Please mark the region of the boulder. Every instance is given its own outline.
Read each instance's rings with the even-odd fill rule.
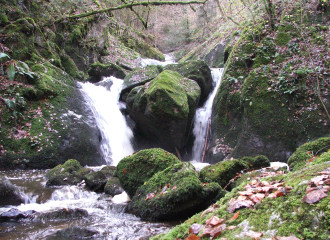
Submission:
[[[99,232],[94,230],[90,230],[86,228],[76,227],[70,227],[68,228],[62,229],[57,231],[56,233],[56,237],[68,239],[87,239],[94,238],[96,234],[97,236],[99,233]]]
[[[153,149],[146,149],[125,158],[120,161],[117,166],[116,173],[119,179],[120,183],[122,187],[132,199],[137,189],[142,185],[156,173],[165,169],[170,166],[180,162],[174,155],[164,150],[159,148]]]
[[[150,66],[136,68],[125,77],[124,80],[123,87],[120,95],[120,99],[125,101],[129,92],[135,87],[143,85],[157,77],[162,70],[163,70],[161,66],[152,65],[148,65]]]
[[[116,77],[117,78],[124,79],[126,75],[125,70],[119,66],[115,64],[111,63],[107,64],[103,64],[99,62],[96,62],[91,65],[89,70],[88,71],[89,77],[90,75],[89,81],[95,83],[101,81],[103,77],[112,76]]]
[[[24,201],[19,193],[18,188],[13,185],[8,179],[3,176],[0,176],[0,206],[9,205],[19,205],[22,203],[24,203]]]
[[[164,70],[170,70],[175,71],[179,73],[183,76],[193,80],[196,81],[199,86],[201,90],[200,103],[203,103],[207,98],[210,92],[212,91],[213,87],[213,82],[212,78],[211,71],[207,63],[201,60],[194,60],[190,61],[187,61],[182,63],[174,64],[170,64],[164,67]]]
[[[330,147],[330,138],[328,137],[323,137],[325,138],[320,138],[314,141],[306,143],[297,148],[296,150],[291,156],[288,160],[289,167],[295,169],[295,170],[303,166],[307,163],[308,163],[309,159],[312,159],[318,156],[327,151]],[[324,155],[322,157],[322,161],[325,161],[329,158]]]
[[[200,178],[202,182],[214,182],[218,183],[221,187],[225,187],[233,177],[234,178],[238,172],[239,173],[245,169],[247,170],[252,169],[256,169],[270,166],[269,159],[262,155],[254,157],[244,157],[240,159],[231,159],[216,163],[217,164],[207,166],[203,168],[200,172]]]
[[[86,186],[88,189],[97,192],[103,192],[104,190],[104,188],[109,178],[113,177],[116,167],[112,166],[105,166],[99,171],[90,173],[85,175],[83,179],[85,180]]]
[[[60,164],[55,167],[47,172],[46,175],[47,180],[46,185],[48,187],[52,186],[69,185],[73,185],[79,183],[83,180],[84,176],[88,174],[92,170],[85,168],[83,168],[78,161],[74,159],[69,159],[71,160],[67,160],[64,164]]]
[[[189,162],[179,163],[180,164],[173,165],[162,171],[157,173],[143,185],[139,187],[127,208],[127,211],[131,212],[145,220],[172,220],[191,215],[211,204],[211,200],[217,196],[222,189],[217,183],[203,184],[199,179],[194,167]]]
[[[105,185],[104,190],[105,193],[110,195],[112,196],[120,194],[125,191],[123,189],[122,187],[121,187],[119,179],[116,177],[113,177],[109,178]]]
[[[185,78],[176,72],[166,70],[161,73],[153,80],[141,86],[135,87],[129,94],[127,100],[127,109],[130,116],[137,122],[137,127],[147,139],[151,139],[161,147],[173,153],[175,148],[181,149],[186,143],[191,130],[193,120],[200,95],[200,89],[198,85],[195,81]]]
[[[88,214],[87,210],[78,208],[70,209],[72,208],[65,208],[61,209],[48,212],[38,213],[34,213],[36,220],[39,220],[43,222],[46,221],[50,221],[68,219],[80,219],[88,216]]]
[[[33,214],[37,212],[33,210],[23,211],[21,211],[16,208],[11,208],[11,209],[5,212],[1,213],[0,217],[0,221],[19,221],[20,219],[33,218]]]

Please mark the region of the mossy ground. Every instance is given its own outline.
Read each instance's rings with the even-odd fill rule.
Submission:
[[[227,209],[229,200],[238,197],[238,191],[244,191],[244,187],[250,180],[242,183],[223,198],[216,203],[220,205],[213,213],[209,213],[201,217],[201,213],[195,215],[180,225],[175,227],[167,233],[153,237],[152,239],[173,239],[178,238],[183,239],[189,236],[189,229],[192,224],[197,223],[202,224],[213,215],[225,219],[227,225],[234,225],[238,227],[233,230],[226,230],[222,232],[220,236],[214,239],[228,238],[226,239],[251,239],[244,234],[249,230],[263,233],[265,237],[271,238],[273,236],[290,236],[292,234],[301,239],[327,239],[329,232],[329,206],[330,196],[327,197],[314,204],[310,204],[302,202],[302,198],[306,195],[306,189],[309,180],[317,175],[317,173],[330,167],[330,162],[315,165],[310,165],[300,171],[288,173],[287,175],[280,175],[276,177],[270,177],[262,180],[269,181],[280,180],[285,182],[286,186],[293,187],[293,190],[282,197],[274,198],[264,198],[261,203],[251,209],[245,208],[240,209],[238,218],[234,220],[230,220],[234,213],[228,213]],[[205,237],[201,239],[209,239]]]

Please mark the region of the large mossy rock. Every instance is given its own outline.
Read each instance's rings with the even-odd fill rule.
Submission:
[[[112,166],[104,166],[100,171],[92,172],[88,174],[85,175],[83,179],[85,180],[86,186],[89,189],[96,192],[103,192],[104,190],[104,188],[108,180],[113,177],[116,169],[116,167]]]
[[[127,210],[140,217],[144,220],[162,220],[166,219],[171,220],[191,215],[211,204],[211,200],[219,194],[219,191],[223,191],[217,183],[203,184],[199,179],[194,167],[188,162],[184,162],[171,166],[164,170],[157,173],[143,185],[139,187],[129,205]]]
[[[127,95],[133,88],[144,84],[152,80],[158,76],[160,72],[164,71],[163,70],[161,66],[152,65],[148,65],[150,66],[136,68],[125,77],[121,93],[120,94],[120,99],[124,100],[125,101],[127,97]]]
[[[130,156],[123,159],[118,163],[116,173],[120,181],[122,187],[132,199],[137,189],[152,177],[156,173],[163,170],[172,165],[180,162],[174,155],[164,150],[159,148],[151,149],[142,150]]]
[[[88,71],[89,77],[90,75],[89,81],[94,83],[97,82],[101,81],[103,77],[113,76],[117,78],[124,79],[126,75],[125,70],[121,67],[117,65],[111,63],[109,64],[103,64],[99,62],[96,62],[91,65],[89,70]]]
[[[84,176],[88,174],[92,170],[85,168],[83,168],[78,161],[74,159],[69,159],[71,160],[67,160],[64,164],[61,164],[50,170],[46,173],[46,178],[48,179],[45,185],[49,187],[52,186],[69,185],[73,185],[79,183],[83,180]]]
[[[318,159],[314,159],[320,157],[321,154],[328,151],[330,148],[330,140],[329,136],[324,138],[320,138],[314,141],[306,143],[297,148],[296,150],[291,156],[288,160],[289,167],[295,170],[303,166],[308,163],[309,163],[310,158],[311,160],[315,160],[317,161]],[[326,154],[321,157],[325,159],[319,160],[320,161],[325,161],[329,159]]]
[[[24,203],[24,201],[19,193],[19,192],[18,188],[13,185],[8,179],[3,176],[0,175],[0,206],[11,205],[19,205],[22,203]]]
[[[164,70],[171,70],[179,73],[183,76],[193,80],[197,82],[201,90],[201,94],[200,101],[203,102],[206,100],[210,92],[212,91],[213,87],[213,82],[210,68],[209,67],[204,61],[200,60],[194,60],[185,62],[182,63],[165,65]]]
[[[166,70],[161,73],[153,80],[143,85],[132,89],[127,98],[127,108],[130,115],[136,122],[138,127],[147,138],[157,142],[158,146],[172,152],[176,148],[180,149],[185,146],[192,127],[193,120],[198,103],[200,94],[200,89],[196,82],[182,76],[176,72]]]
[[[225,187],[229,182],[233,178],[244,169],[248,170],[249,169],[257,169],[270,166],[270,163],[267,157],[261,155],[254,157],[244,157],[240,159],[231,159],[219,162],[213,165],[206,166],[200,171],[200,175],[201,181],[206,182],[214,182],[218,183],[221,187]]]
[[[104,193],[112,196],[120,194],[125,191],[122,188],[118,177],[112,177],[110,178],[109,178],[104,187]]]

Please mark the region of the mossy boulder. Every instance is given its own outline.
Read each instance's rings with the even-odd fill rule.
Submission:
[[[85,175],[83,179],[85,180],[86,186],[88,189],[97,192],[103,192],[104,190],[104,188],[109,178],[113,177],[116,169],[116,167],[112,166],[104,166],[100,171],[92,172],[88,174]]]
[[[129,204],[127,210],[140,217],[144,220],[172,220],[191,215],[211,204],[211,200],[216,197],[221,189],[218,183],[204,184],[199,180],[198,175],[193,166],[188,162],[173,165],[162,171],[157,173],[144,184],[137,189],[136,193]]]
[[[231,159],[222,161],[215,164],[204,167],[200,172],[200,178],[202,182],[214,182],[218,183],[221,187],[225,187],[231,179],[235,177],[238,172],[239,174],[242,170],[257,169],[270,166],[270,163],[267,157],[259,155],[255,157],[244,157],[240,159]]]
[[[18,188],[13,185],[6,177],[0,175],[0,206],[11,205],[19,205],[22,203],[24,203],[24,201],[19,193],[19,192]]]
[[[182,63],[165,65],[164,70],[169,70],[174,71],[179,73],[183,76],[193,80],[196,81],[199,86],[201,90],[201,94],[200,101],[203,102],[206,100],[210,92],[212,91],[213,87],[213,82],[210,68],[209,67],[205,61],[199,60],[190,60],[192,61],[187,61]]]
[[[91,170],[86,168],[83,168],[77,160],[73,159],[69,159],[63,164],[61,164],[50,170],[46,173],[46,178],[48,179],[46,183],[47,188],[48,187],[52,186],[69,185],[74,185],[81,182],[84,178],[85,175],[89,174]]]
[[[120,99],[125,100],[126,100],[128,94],[133,88],[144,84],[152,80],[157,77],[162,70],[163,70],[161,66],[151,65],[148,66],[139,68],[136,68],[125,77],[122,90],[120,94]]]
[[[105,194],[108,194],[112,196],[120,194],[125,191],[123,189],[122,187],[121,187],[119,179],[116,177],[113,177],[109,178],[105,185],[104,190]]]
[[[174,152],[176,148],[180,149],[185,146],[192,127],[193,120],[198,103],[200,94],[200,89],[198,85],[195,81],[185,78],[177,72],[166,70],[161,73],[154,79],[150,82],[132,89],[127,98],[127,108],[130,116],[136,121],[138,129],[150,140],[154,141],[159,146],[169,151]]]
[[[120,37],[120,39],[124,44],[124,45],[133,50],[139,53],[143,56],[147,58],[155,59],[161,61],[165,61],[165,57],[164,56],[158,49],[151,46],[145,42],[131,36],[124,36]]]
[[[103,64],[99,62],[96,62],[91,65],[89,70],[88,71],[89,77],[90,75],[89,81],[95,83],[101,81],[103,77],[113,76],[117,78],[124,79],[126,75],[125,70],[119,66],[115,64],[112,63],[108,64]]]
[[[116,171],[116,175],[119,179],[122,187],[132,199],[137,189],[152,177],[156,173],[163,170],[172,165],[180,162],[174,155],[162,149],[158,148],[142,150],[130,156],[123,159],[118,163]]]
[[[289,167],[295,170],[307,164],[310,160],[313,161],[316,157],[321,155],[323,159],[318,159],[314,160],[320,162],[330,160],[328,157],[328,154],[322,155],[321,154],[328,151],[329,148],[330,150],[330,138],[328,137],[323,137],[325,138],[320,138],[314,141],[306,143],[297,148],[296,150],[291,156],[288,160]]]
[[[306,190],[310,185],[311,179],[319,175],[319,172],[325,171],[329,171],[330,162],[314,165],[310,165],[295,172],[290,172],[285,175],[279,175],[272,177],[257,179],[258,181],[279,182],[285,183],[285,186],[293,188],[282,196],[275,198],[266,197],[260,202],[256,204],[251,208],[242,208],[236,211],[237,218],[232,218],[235,213],[229,213],[227,209],[230,205],[233,198],[236,199],[240,196],[239,192],[245,191],[244,186],[251,182],[251,179],[244,181],[237,187],[227,194],[217,202],[218,208],[205,214],[199,213],[167,232],[150,238],[153,240],[184,239],[189,236],[189,228],[194,224],[198,224],[205,225],[206,221],[213,216],[226,220],[224,223],[228,226],[232,225],[237,227],[231,230],[224,230],[218,238],[223,238],[235,240],[246,239],[252,239],[244,234],[250,231],[262,233],[265,239],[294,236],[299,239],[319,239],[326,240],[329,234],[328,230],[329,226],[329,209],[330,197],[329,195],[312,204],[304,202],[303,199],[306,195]],[[197,235],[202,236],[202,229]]]

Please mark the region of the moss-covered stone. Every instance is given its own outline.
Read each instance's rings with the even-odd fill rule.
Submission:
[[[209,67],[204,61],[200,60],[194,60],[190,61],[187,61],[182,63],[165,65],[164,70],[168,70],[175,71],[179,73],[183,76],[193,80],[196,81],[199,86],[201,90],[201,95],[200,99],[201,103],[205,101],[213,88],[213,82],[210,68]]]
[[[119,179],[116,177],[113,177],[109,178],[105,185],[104,190],[105,194],[108,194],[112,196],[120,194],[125,191],[123,189],[122,187],[121,187]]]
[[[231,179],[235,177],[238,172],[239,174],[242,170],[257,169],[270,166],[270,163],[267,157],[260,155],[254,157],[244,157],[240,159],[232,159],[219,162],[215,164],[204,167],[200,172],[200,177],[202,182],[217,182],[221,187],[225,187]]]
[[[120,161],[117,166],[116,173],[120,181],[122,187],[127,193],[131,197],[133,197],[137,189],[152,177],[156,173],[163,170],[172,165],[180,162],[174,155],[164,150],[159,148],[151,149],[142,150],[136,153],[131,156],[125,158]]]
[[[316,176],[320,172],[330,168],[330,163],[321,163],[323,164],[311,165],[299,171],[260,180],[264,180],[269,182],[276,181],[284,182],[286,186],[292,187],[292,190],[281,197],[273,198],[266,197],[252,208],[240,208],[238,218],[231,219],[235,213],[229,213],[227,209],[232,198],[238,199],[240,191],[245,191],[244,186],[252,180],[245,181],[228,193],[221,199],[217,203],[220,207],[207,214],[198,213],[183,223],[173,228],[169,232],[152,237],[151,240],[166,240],[178,238],[183,239],[189,236],[189,229],[191,225],[196,223],[204,225],[207,220],[214,216],[225,220],[225,224],[237,226],[234,230],[223,230],[218,238],[224,238],[236,240],[243,239],[252,239],[244,234],[250,230],[263,233],[263,238],[282,237],[288,237],[293,235],[300,239],[328,239],[328,233],[329,207],[330,195],[313,204],[309,204],[301,201],[306,194],[306,189],[310,180]],[[201,230],[198,236],[201,236],[202,232]]]
[[[11,205],[19,205],[24,202],[19,192],[18,188],[11,184],[11,182],[5,177],[1,175],[0,176],[0,206]]]
[[[111,166],[107,166],[103,168],[100,171],[92,172],[84,176],[85,184],[86,182],[86,187],[91,190],[97,192],[103,192],[104,190],[104,188],[109,178],[113,177],[116,169],[116,167]]]
[[[301,167],[310,162],[308,161],[318,156],[327,151],[330,149],[330,140],[329,136],[324,138],[320,138],[314,141],[306,143],[297,148],[296,150],[291,156],[288,160],[289,167],[294,169],[295,170],[296,170]],[[327,159],[327,155],[323,155],[321,160],[317,160],[321,162]]]
[[[153,80],[142,86],[137,87],[132,90],[128,96],[127,101],[127,108],[131,117],[136,121],[139,128],[148,139],[154,141],[161,147],[173,153],[176,146],[179,150],[185,145],[192,126],[192,122],[198,102],[200,93],[200,89],[195,81],[185,78],[176,72],[166,70],[161,73]]]
[[[90,77],[89,81],[94,82],[99,82],[104,77],[113,76],[122,79],[124,79],[126,75],[125,70],[118,66],[119,65],[111,64],[104,64],[97,62],[90,66],[90,68],[88,71],[88,73]]]
[[[210,200],[216,197],[221,188],[215,183],[203,185],[201,181],[198,179],[198,175],[193,166],[189,163],[179,163],[157,173],[144,184],[138,188],[132,200],[128,206],[128,211],[131,212],[145,220],[150,220],[173,219],[180,218],[191,215],[203,207],[205,207],[211,204]]]
[[[127,95],[133,88],[144,84],[152,80],[158,76],[160,72],[164,71],[163,70],[161,66],[151,65],[148,66],[139,68],[136,68],[124,78],[124,81],[122,90],[120,94],[120,99],[126,100]]]
[[[88,174],[91,170],[82,167],[78,161],[74,159],[69,159],[71,160],[67,160],[64,164],[61,164],[50,170],[46,173],[46,178],[48,179],[46,183],[46,186],[51,187],[49,186],[69,185],[73,185],[79,183],[83,180],[84,176]]]

